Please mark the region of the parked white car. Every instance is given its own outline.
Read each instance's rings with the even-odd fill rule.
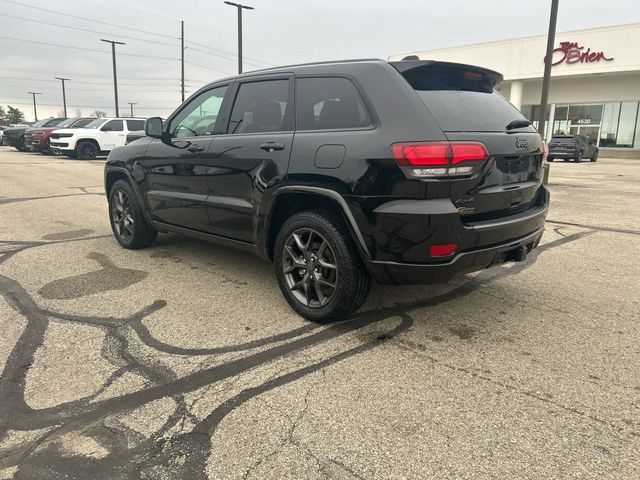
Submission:
[[[87,159],[92,159],[101,154],[107,154],[116,147],[125,145],[128,132],[144,130],[145,119],[139,118],[98,118],[81,128],[54,130],[50,137],[50,147],[55,153],[64,154],[72,158]]]

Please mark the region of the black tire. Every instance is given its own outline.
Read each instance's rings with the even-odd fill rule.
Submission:
[[[574,160],[577,163],[581,163],[583,160],[583,151],[579,151],[577,154],[577,155]]]
[[[149,224],[130,184],[124,180],[117,180],[111,188],[109,195],[109,217],[112,230],[114,235],[117,240],[124,248],[131,249],[138,249],[147,247],[153,244],[157,236],[157,231],[153,226]],[[126,202],[122,202],[123,194],[126,198]],[[119,208],[118,204],[122,204],[122,209]]]
[[[554,160],[554,158],[552,157],[547,157],[547,161],[549,162],[553,162]]]
[[[96,158],[99,152],[99,148],[97,146],[94,142],[85,140],[78,143],[75,152],[78,159],[85,160],[92,160]]]
[[[598,158],[599,150],[596,149],[590,160],[592,162],[596,162]]]
[[[287,220],[279,231],[275,242],[274,261],[277,280],[284,297],[295,312],[309,320],[322,323],[344,319],[357,310],[364,302],[369,292],[371,280],[362,262],[348,230],[341,218],[325,211],[304,211],[294,215]],[[314,245],[320,243],[318,256],[314,258],[314,253],[301,253],[297,258],[304,261],[307,271],[299,263],[291,262],[291,251],[284,248],[300,245],[291,243],[295,234],[304,239],[305,232],[315,232],[316,240],[307,251],[313,251]],[[295,285],[309,278],[309,282],[303,290],[292,288],[292,283],[299,278]],[[326,253],[335,263],[323,261],[322,255],[323,245]],[[328,289],[326,279],[335,286]],[[324,267],[328,265],[335,267],[335,273],[329,268]],[[306,305],[299,297],[306,296]],[[325,298],[321,300],[322,290],[323,285]],[[313,241],[310,233],[307,242]],[[303,277],[300,271],[306,271]],[[287,273],[287,269],[293,270]]]

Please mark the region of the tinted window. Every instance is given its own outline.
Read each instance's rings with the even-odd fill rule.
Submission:
[[[106,122],[106,120],[102,118],[98,118],[92,120],[82,128],[93,129],[98,128]]]
[[[46,127],[51,127],[56,126],[65,120],[66,119],[61,118],[58,118],[54,119],[50,119],[45,123],[41,126]]]
[[[296,130],[340,129],[349,128],[368,127],[371,123],[362,99],[352,82],[345,78],[336,78],[323,77],[319,78],[301,78],[296,80]]]
[[[493,72],[454,65],[431,64],[423,67],[411,69],[403,73],[404,77],[415,90],[420,98],[431,112],[443,131],[495,131],[504,132],[508,124],[515,120],[526,118],[501,95],[492,89],[495,84],[501,78]],[[529,131],[535,131],[534,127],[527,127]]]
[[[123,131],[124,129],[123,121],[121,120],[112,120],[107,123],[106,123],[102,129],[102,131]]]
[[[285,79],[245,83],[240,86],[234,104],[227,133],[252,133],[281,131],[290,129],[284,123],[288,102],[289,81]]]
[[[181,138],[208,135],[212,135],[227,87],[228,86],[221,86],[204,92],[192,100],[171,122],[170,131],[174,137]]]
[[[143,120],[127,120],[127,126],[129,131],[139,131],[144,130],[145,121]]]

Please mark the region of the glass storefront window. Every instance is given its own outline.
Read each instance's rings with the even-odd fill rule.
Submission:
[[[603,104],[598,104],[596,105],[570,105],[568,111],[568,118],[571,122],[571,125],[599,125],[602,118]]]
[[[616,142],[616,147],[625,147],[630,148],[633,144],[634,132],[636,123],[638,107],[638,102],[622,102],[620,112]]]
[[[616,134],[620,110],[620,105],[619,101],[614,103],[606,103],[604,107],[600,136],[600,140],[599,145],[604,147],[616,145]]]
[[[569,123],[567,119],[568,113],[568,106],[564,105],[556,105],[554,120],[553,134],[556,135],[569,134]]]

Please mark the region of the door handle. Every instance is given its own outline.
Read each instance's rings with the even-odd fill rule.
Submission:
[[[278,150],[284,150],[285,146],[285,144],[281,143],[272,142],[268,142],[260,145],[259,148],[266,151],[271,152]]]
[[[204,151],[204,147],[201,146],[197,144],[193,144],[187,147],[187,149],[188,151],[193,153],[200,152]]]

